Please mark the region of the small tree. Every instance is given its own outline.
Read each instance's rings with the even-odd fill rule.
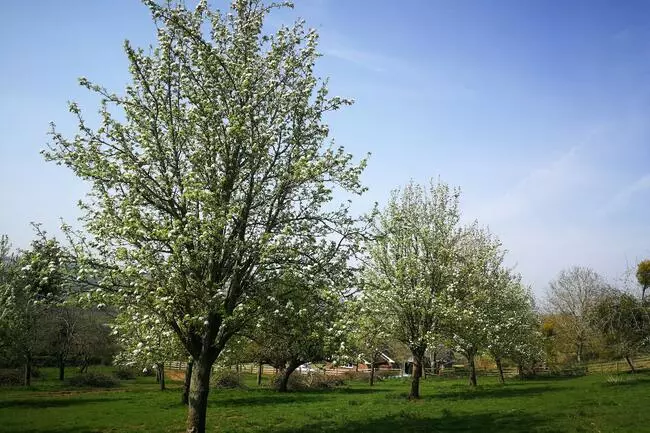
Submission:
[[[445,299],[443,303],[446,307],[443,333],[449,336],[451,343],[467,358],[469,365],[469,382],[472,387],[477,385],[475,358],[479,351],[485,349],[490,341],[491,331],[498,322],[502,320],[500,316],[501,306],[501,292],[507,288],[508,274],[502,267],[504,252],[499,241],[486,230],[481,229],[475,224],[463,230],[460,239],[456,264],[456,283],[444,293]]]
[[[458,240],[460,236],[458,203],[459,191],[450,189],[445,183],[432,183],[428,189],[411,183],[404,188],[393,192],[386,207],[378,216],[374,224],[375,239],[369,246],[369,259],[365,270],[364,301],[368,308],[385,318],[390,325],[391,334],[409,348],[413,357],[413,376],[409,398],[420,398],[419,385],[426,350],[442,311],[441,304],[441,294],[455,283],[457,275],[455,266]]]
[[[326,274],[315,275],[309,280],[297,279],[290,276],[284,278],[276,295],[268,298],[262,315],[258,317],[251,335],[259,351],[258,358],[262,362],[270,364],[279,370],[280,376],[277,384],[279,392],[286,392],[291,374],[301,365],[308,362],[319,362],[332,359],[339,350],[344,349],[348,325],[345,320],[343,300],[345,276],[332,270]]]
[[[0,247],[3,258],[2,272],[3,276],[2,292],[0,292],[0,325],[10,350],[23,360],[25,387],[31,385],[32,365],[35,349],[44,343],[44,334],[43,319],[49,306],[60,304],[65,297],[64,260],[63,251],[55,240],[46,238],[44,232],[39,232],[39,237],[32,242],[30,249],[15,256],[8,256],[8,241],[6,237],[2,239]]]
[[[379,310],[373,309],[371,304],[367,305],[362,300],[357,302],[351,309],[351,313],[354,315],[353,324],[351,335],[352,344],[356,352],[354,358],[357,363],[363,361],[370,366],[369,382],[370,386],[374,386],[375,373],[375,369],[385,353],[390,351],[391,345],[390,337],[391,333],[389,320],[383,316],[383,310]]]
[[[172,330],[167,327],[155,314],[143,314],[136,308],[125,307],[111,324],[112,332],[116,337],[121,350],[115,359],[115,363],[130,366],[136,366],[145,370],[152,369],[156,370],[156,378],[161,391],[165,390],[165,362],[187,358],[187,354]]]
[[[590,319],[592,323],[602,334],[609,345],[613,347],[618,355],[625,358],[632,372],[636,371],[632,359],[638,352],[648,344],[648,335],[650,331],[650,315],[642,301],[629,294],[617,291],[612,291],[598,301],[590,313]]]
[[[69,140],[53,129],[53,142],[45,158],[65,165],[91,185],[90,200],[83,205],[85,226],[90,237],[75,244],[82,265],[79,274],[105,292],[120,289],[119,304],[139,306],[141,312],[151,312],[172,329],[194,360],[186,430],[190,433],[204,433],[211,368],[230,339],[246,325],[247,319],[266,296],[267,282],[288,269],[308,276],[314,267],[330,260],[333,251],[354,250],[351,239],[358,230],[346,206],[332,206],[333,192],[363,193],[359,178],[365,163],[353,164],[351,155],[326,143],[330,130],[323,121],[324,114],[349,103],[346,99],[328,96],[327,85],[313,73],[318,54],[316,31],[306,31],[302,22],[269,35],[263,33],[265,16],[278,4],[265,5],[261,0],[234,0],[229,14],[209,9],[206,1],[200,1],[194,11],[168,3],[164,7],[152,0],[144,0],[158,28],[158,45],[148,54],[125,43],[132,82],[121,97],[82,77],[79,83],[102,97],[100,125],[96,129],[87,124],[77,103],[69,107],[78,120],[79,134]],[[87,275],[101,268],[101,275]]]
[[[553,313],[557,314],[556,321],[558,332],[563,333],[573,343],[577,362],[582,362],[584,350],[592,331],[588,317],[588,313],[598,300],[609,288],[601,276],[591,269],[583,267],[574,267],[567,270],[561,271],[557,278],[549,284],[547,295],[548,303]]]
[[[650,260],[644,260],[638,264],[636,274],[637,280],[642,287],[642,300],[645,300],[645,295],[646,291],[650,286]]]

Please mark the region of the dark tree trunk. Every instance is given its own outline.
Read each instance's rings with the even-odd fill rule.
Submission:
[[[636,373],[636,370],[634,366],[630,356],[628,355],[626,355],[625,358],[628,364],[631,369],[632,373]]]
[[[469,385],[472,386],[477,386],[476,368],[475,363],[475,356],[476,352],[473,348],[468,350],[466,355],[468,360],[470,369],[469,380]]]
[[[499,382],[502,384],[506,383],[505,382],[502,363],[500,357],[496,357],[495,360],[499,375]]]
[[[24,386],[31,386],[32,366],[32,358],[31,353],[30,353],[25,356],[24,377]]]
[[[58,358],[57,360],[59,372],[59,381],[63,381],[65,377],[65,358],[62,354],[58,354]]]
[[[369,385],[372,386],[374,385],[375,369],[375,367],[374,358],[372,362],[371,361],[370,372]]]
[[[182,402],[185,406],[189,404],[189,397],[192,373],[194,361],[191,358],[187,364],[184,381],[184,385],[182,397]]]
[[[411,389],[408,399],[420,399],[420,380],[422,373],[422,360],[424,353],[424,349],[415,352],[412,351],[413,358],[412,375]]]
[[[158,363],[157,366],[157,375],[160,387],[160,390],[163,391],[165,390],[165,374],[164,363]]]
[[[209,384],[213,361],[202,357],[195,361],[192,371],[192,375],[190,384],[188,413],[186,433],[205,433],[207,406],[209,390]]]
[[[439,373],[439,369],[437,363],[437,351],[433,351],[432,370],[432,371],[434,375],[438,375]]]
[[[524,375],[523,372],[523,368],[522,364],[518,364],[517,367],[518,371],[518,375],[520,379],[523,379]]]
[[[282,373],[282,376],[279,384],[278,391],[281,392],[288,392],[288,382],[291,375],[300,364],[300,362],[296,361],[291,361],[287,367]]]
[[[257,386],[261,386],[262,381],[263,367],[263,363],[261,362],[258,363],[257,380]]]

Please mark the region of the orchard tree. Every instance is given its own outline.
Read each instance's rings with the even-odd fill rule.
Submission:
[[[542,335],[539,331],[539,319],[534,307],[533,298],[530,292],[521,283],[521,277],[517,274],[509,273],[505,275],[503,289],[496,293],[491,305],[498,304],[492,317],[492,323],[489,329],[489,343],[487,347],[494,359],[499,373],[499,379],[501,383],[505,383],[502,361],[507,358],[520,361],[522,365],[530,365],[535,361],[541,360]]]
[[[374,241],[367,246],[369,256],[364,275],[364,301],[369,309],[384,317],[390,325],[390,331],[393,337],[407,346],[413,357],[413,376],[409,398],[420,398],[419,385],[425,353],[443,311],[441,303],[442,294],[457,282],[457,246],[460,235],[458,202],[459,192],[440,182],[432,183],[428,188],[411,183],[404,188],[393,192],[386,206],[378,215],[374,224]]]
[[[347,286],[340,284],[347,279],[339,272],[332,270],[313,276],[307,280],[299,277],[285,276],[279,286],[276,295],[268,298],[263,314],[257,318],[255,325],[251,331],[251,335],[259,350],[258,359],[277,368],[280,373],[277,385],[279,392],[286,392],[291,374],[301,365],[308,362],[320,362],[334,359],[337,352],[343,351],[350,327],[346,319],[343,300]],[[345,268],[345,262],[340,263]]]
[[[169,361],[187,358],[187,354],[174,333],[160,318],[155,315],[140,312],[137,307],[125,306],[111,324],[112,331],[121,349],[115,359],[115,363],[131,367],[135,366],[144,370],[155,369],[156,377],[161,391],[165,389],[165,375],[164,364]]]
[[[24,367],[24,384],[29,387],[31,383],[33,357],[36,349],[43,345],[45,332],[43,319],[48,308],[63,302],[66,293],[64,272],[65,266],[65,256],[57,241],[46,237],[44,232],[38,232],[39,236],[32,243],[29,249],[7,259],[3,259],[3,282],[0,294],[0,327],[9,350],[22,360]],[[0,253],[7,257],[8,241],[3,237]]]
[[[600,275],[591,269],[577,266],[566,270],[562,270],[556,279],[550,283],[547,295],[547,301],[552,312],[556,314],[559,332],[563,333],[573,343],[577,362],[582,362],[585,347],[590,339],[592,331],[589,321],[588,313],[600,297],[608,290],[608,286]]]
[[[491,340],[493,328],[502,320],[501,311],[500,296],[507,286],[507,273],[503,268],[504,252],[498,239],[486,230],[479,228],[477,224],[473,224],[462,231],[458,247],[458,257],[455,264],[457,279],[444,293],[445,317],[443,329],[450,338],[451,344],[467,358],[469,366],[469,382],[472,387],[477,385],[475,358],[479,351],[486,348]]]
[[[597,301],[590,314],[590,319],[595,327],[604,336],[606,343],[613,347],[618,355],[625,358],[632,372],[636,372],[632,359],[638,352],[648,345],[648,337],[650,330],[650,315],[642,301],[629,294],[618,291],[613,291]]]
[[[350,103],[346,99],[328,96],[327,85],[314,75],[318,38],[315,30],[306,30],[302,21],[269,35],[263,33],[264,18],[277,4],[266,5],[260,0],[234,0],[229,14],[209,9],[204,0],[192,12],[181,5],[160,6],[152,0],[145,0],[158,29],[158,44],[149,52],[125,44],[132,81],[121,96],[82,78],[79,83],[102,97],[100,123],[95,129],[86,122],[77,103],[70,104],[70,110],[78,119],[79,134],[68,139],[54,129],[46,159],[65,165],[92,186],[88,201],[82,205],[87,236],[76,240],[75,249],[81,263],[80,276],[103,292],[119,291],[120,304],[133,305],[158,316],[175,334],[194,360],[186,431],[204,433],[211,368],[230,338],[246,324],[246,318],[261,308],[258,299],[265,299],[266,282],[287,270],[308,276],[313,269],[329,261],[334,253],[354,253],[358,228],[346,205],[333,205],[333,191],[361,194],[364,189],[358,180],[366,161],[354,165],[352,155],[327,143],[329,131],[322,115]]]
[[[365,303],[362,299],[351,303],[349,312],[354,316],[352,321],[353,325],[350,334],[351,346],[356,353],[352,357],[357,364],[362,361],[370,366],[369,382],[370,386],[374,386],[375,372],[377,364],[382,360],[385,353],[390,351],[392,345],[390,323],[384,315],[383,309],[378,309],[370,303]]]
[[[645,300],[645,294],[647,289],[650,288],[650,260],[644,260],[638,264],[636,274],[637,279],[638,283],[642,286],[642,300]]]

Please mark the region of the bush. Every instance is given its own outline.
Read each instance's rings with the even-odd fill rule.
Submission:
[[[238,373],[232,370],[228,369],[223,369],[217,371],[213,373],[211,378],[212,386],[221,389],[245,388],[243,383],[242,379]]]
[[[119,383],[114,377],[99,373],[88,372],[71,378],[67,380],[67,385],[74,387],[84,387],[103,388],[107,388],[114,387],[119,385]]]
[[[363,371],[347,371],[341,374],[341,378],[342,376],[346,381],[350,380],[355,381],[368,381],[370,376],[370,372],[365,370],[361,370]],[[375,371],[375,376],[378,372],[379,371]]]
[[[289,378],[287,386],[288,390],[330,389],[345,384],[345,379],[343,375],[328,375],[321,373],[297,374],[295,371]],[[278,388],[283,375],[276,375],[273,379],[273,384],[276,389]]]
[[[0,369],[0,386],[9,386],[22,385],[24,378],[24,372],[20,369]]]
[[[123,380],[132,380],[136,378],[136,374],[133,368],[117,368],[117,369],[113,371],[113,375],[118,379]]]

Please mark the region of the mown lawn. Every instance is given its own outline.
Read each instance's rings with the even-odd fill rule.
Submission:
[[[503,386],[488,378],[479,378],[482,385],[472,391],[463,380],[429,379],[423,382],[422,400],[414,402],[407,400],[408,383],[398,379],[385,380],[371,389],[364,383],[351,383],[341,389],[280,394],[268,389],[257,389],[249,379],[249,390],[212,390],[208,413],[208,430],[215,432],[259,432],[282,433],[313,432],[620,432],[650,432],[650,372],[634,375],[620,374],[618,383],[611,383],[610,376],[597,375],[566,379],[540,379],[522,382],[513,380]],[[183,432],[186,408],[180,404],[180,382],[170,382],[167,392],[158,391],[153,378],[139,378],[134,381],[123,381],[119,388],[108,390],[70,390],[52,380],[38,381],[32,389],[0,388],[0,433],[37,432],[60,433],[117,432]]]

